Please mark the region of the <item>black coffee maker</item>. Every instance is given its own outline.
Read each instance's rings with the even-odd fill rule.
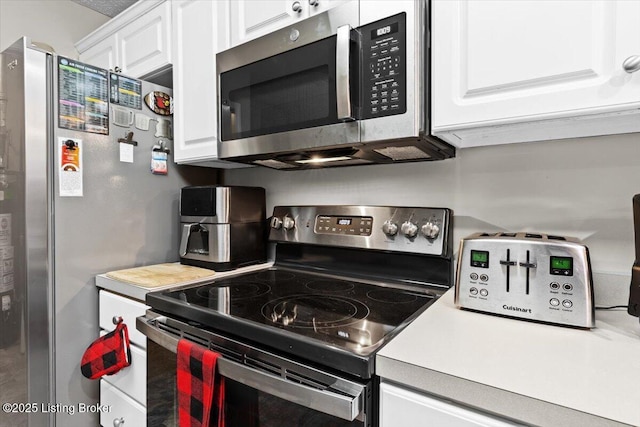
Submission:
[[[632,274],[628,309],[628,313],[633,316],[640,317],[640,194],[636,194],[633,198],[634,234],[635,232],[635,262],[632,269]]]

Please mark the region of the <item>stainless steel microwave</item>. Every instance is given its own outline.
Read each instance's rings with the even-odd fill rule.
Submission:
[[[342,166],[446,159],[455,155],[455,148],[429,134],[429,1],[406,1],[352,0],[287,27],[217,54],[219,134],[219,155],[224,159],[285,170],[301,169],[323,166]]]

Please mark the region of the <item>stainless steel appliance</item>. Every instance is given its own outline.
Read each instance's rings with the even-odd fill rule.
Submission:
[[[522,232],[518,233],[476,233],[461,240],[458,261],[454,303],[459,307],[494,314],[561,325],[589,328],[595,327],[593,284],[588,249],[577,238]]]
[[[630,292],[628,309],[628,313],[633,316],[640,317],[640,194],[638,194],[633,197],[633,213],[634,223],[635,245],[635,262],[632,269],[632,277],[630,287]]]
[[[352,0],[295,24],[217,54],[219,122],[220,130],[219,150],[222,158],[284,170],[289,170],[323,166],[342,166],[446,159],[455,155],[454,147],[430,135],[429,110],[429,18],[428,1],[360,1]]]
[[[266,220],[265,189],[258,187],[196,186],[181,188],[180,211],[181,231],[180,254],[180,263],[222,271],[266,261],[266,237],[265,228]]]
[[[99,424],[99,414],[93,411],[79,412],[78,404],[94,405],[98,402],[98,383],[83,378],[80,373],[80,360],[85,349],[98,335],[98,293],[93,281],[97,273],[129,267],[177,260],[179,237],[177,230],[179,188],[212,181],[196,168],[169,166],[168,175],[153,175],[150,170],[152,149],[161,139],[168,147],[170,139],[155,137],[153,128],[144,131],[127,121],[116,120],[114,110],[127,116],[146,116],[150,121],[171,120],[170,116],[159,115],[140,103],[144,95],[157,92],[171,95],[171,89],[119,75],[109,75],[107,71],[42,51],[24,37],[0,54],[0,156],[0,215],[12,221],[0,224],[0,251],[3,263],[0,290],[3,312],[14,311],[11,321],[0,330],[2,338],[17,331],[15,341],[0,352],[1,379],[0,402],[21,404],[17,412],[0,411],[0,426],[94,426]],[[131,148],[132,162],[119,162],[121,145]],[[121,138],[137,145],[118,143]],[[110,101],[111,96],[118,96],[118,103]]]
[[[227,380],[226,424],[231,427],[290,426],[376,426],[378,381],[375,375],[375,353],[450,287],[452,282],[451,210],[435,208],[352,206],[320,206],[288,207],[274,207],[269,239],[275,246],[275,263],[272,268],[163,292],[151,292],[145,300],[151,308],[146,315],[137,319],[137,328],[148,336],[148,425],[173,425],[176,420],[175,386],[176,346],[179,339],[189,339],[221,354],[220,372]]]

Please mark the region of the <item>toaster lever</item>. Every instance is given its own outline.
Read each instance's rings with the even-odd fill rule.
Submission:
[[[515,261],[505,260],[501,260],[498,262],[502,265],[509,266],[516,266],[517,264],[517,262]]]

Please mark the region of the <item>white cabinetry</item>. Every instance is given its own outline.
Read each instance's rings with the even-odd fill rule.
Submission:
[[[77,43],[76,47],[80,54],[79,59],[84,62],[107,69],[119,71],[134,78],[149,77],[164,71],[171,65],[171,1],[149,0],[138,2]]]
[[[222,168],[247,167],[247,165],[217,161],[217,82],[215,54],[229,46],[228,2],[218,1],[172,0],[174,61],[173,66],[174,121],[174,162]]]
[[[588,0],[548,1],[433,0],[432,5],[432,132],[458,147],[634,132],[640,132],[640,70],[630,74],[622,67],[626,59],[640,54],[640,1]]]
[[[99,295],[99,324],[103,334],[114,329],[113,317],[122,317],[127,327],[130,342],[131,356],[131,365],[112,375],[103,377],[100,381],[100,403],[111,407],[110,411],[101,413],[100,423],[104,427],[110,427],[114,425],[130,425],[138,427],[146,427],[146,383],[147,375],[146,352],[146,337],[136,329],[136,317],[144,315],[148,307],[142,303],[101,289]]]
[[[384,382],[380,386],[380,427],[403,427],[407,426],[422,427],[434,426],[443,427],[510,427],[523,425],[498,418],[457,405],[451,402],[442,400]]]
[[[292,24],[300,20],[334,7],[347,0],[235,0],[230,2],[231,47]]]

